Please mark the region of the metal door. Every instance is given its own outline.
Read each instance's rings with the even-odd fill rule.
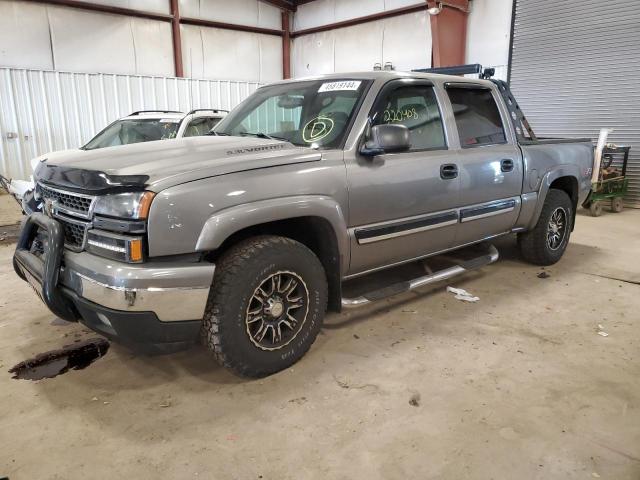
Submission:
[[[450,171],[451,155],[448,149],[440,110],[433,87],[428,81],[398,80],[386,85],[379,94],[370,116],[374,123],[400,123],[409,127],[415,147],[410,152],[380,155],[373,158],[359,156],[347,162],[347,172],[352,245],[351,274],[359,273],[449,248],[454,237],[458,220],[457,212],[453,207],[458,197],[459,180],[456,172]]]
[[[513,138],[513,133],[506,112],[493,89],[483,85],[463,84],[446,84],[446,91],[453,112],[461,148],[455,152],[460,173],[460,190],[458,207],[460,208],[460,225],[456,232],[455,245],[462,245],[510,231],[516,222],[520,210],[523,173],[523,165],[521,153]]]

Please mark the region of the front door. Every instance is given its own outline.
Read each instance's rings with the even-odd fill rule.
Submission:
[[[408,152],[381,155],[371,158],[358,155],[347,163],[347,177],[349,188],[349,204],[350,232],[352,245],[350,275],[356,274],[449,248],[454,238],[458,216],[454,207],[458,197],[459,180],[448,149],[440,110],[433,86],[427,81],[403,79],[390,82],[381,91],[370,114],[372,125],[391,123],[404,125],[410,130],[411,148]]]
[[[446,86],[447,95],[450,100],[460,141],[460,149],[455,152],[460,173],[460,194],[459,198],[460,218],[460,225],[456,234],[455,245],[462,245],[510,231],[516,222],[520,210],[523,173],[523,165],[521,153],[513,139],[509,139],[504,120],[508,121],[501,114],[492,89],[482,86],[465,84]]]

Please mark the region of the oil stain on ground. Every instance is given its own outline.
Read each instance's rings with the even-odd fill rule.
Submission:
[[[110,345],[107,340],[100,338],[94,338],[56,350],[49,351],[38,355],[33,358],[19,363],[8,371],[13,374],[13,379],[37,380],[48,378],[52,378],[65,373],[71,370],[80,370],[85,368],[98,359],[104,356],[107,352]]]

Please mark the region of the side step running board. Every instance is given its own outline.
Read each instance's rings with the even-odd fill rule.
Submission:
[[[448,279],[464,273],[487,265],[495,262],[499,259],[499,254],[496,248],[491,244],[487,254],[478,257],[464,262],[458,265],[435,272],[429,275],[416,278],[412,280],[398,283],[370,292],[355,298],[342,298],[342,306],[346,308],[352,308],[366,305],[372,302],[413,290],[420,287]]]

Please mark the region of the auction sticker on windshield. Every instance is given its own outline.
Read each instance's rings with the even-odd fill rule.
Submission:
[[[361,84],[361,81],[338,81],[336,82],[330,82],[324,83],[319,87],[318,93],[326,92],[339,91],[353,91],[358,90]]]

